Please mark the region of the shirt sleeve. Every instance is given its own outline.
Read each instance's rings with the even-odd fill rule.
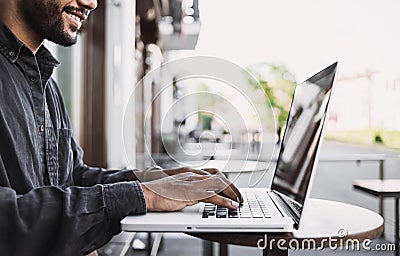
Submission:
[[[97,185],[90,187],[69,187],[65,189],[51,186],[34,189],[23,195],[18,195],[13,189],[6,187],[0,187],[0,246],[3,255],[82,255],[102,246],[116,234],[120,232],[120,220],[131,213],[137,214],[147,212],[142,191],[138,182],[122,182],[108,185]]]

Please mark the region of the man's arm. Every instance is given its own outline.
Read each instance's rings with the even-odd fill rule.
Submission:
[[[73,177],[74,185],[86,187],[93,186],[97,184],[109,184],[119,182],[129,181],[133,181],[138,180],[134,174],[134,170],[126,170],[128,169],[120,170],[113,170],[95,167],[92,167],[85,165],[82,159],[83,157],[83,151],[79,145],[74,138],[71,138],[71,148],[73,152],[74,163],[73,172]]]
[[[126,182],[107,185],[98,185],[91,187],[71,187],[64,189],[51,186],[34,189],[23,195],[18,195],[12,188],[0,187],[0,246],[3,255],[82,255],[102,246],[116,234],[120,232],[120,220],[130,213],[146,213],[146,208],[144,199],[139,182]]]

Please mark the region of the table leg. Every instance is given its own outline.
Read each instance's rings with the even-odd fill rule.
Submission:
[[[380,160],[379,163],[379,179],[383,180],[384,178],[385,180],[385,160]]]
[[[400,256],[400,250],[399,245],[400,247],[399,240],[399,205],[400,198],[395,198],[395,243],[396,249],[395,254],[396,256]]]
[[[262,247],[263,249],[263,256],[288,256],[288,249],[284,250],[280,250],[271,242],[270,237],[269,238],[266,234],[264,239],[266,239],[264,246]]]
[[[148,234],[147,244],[146,248],[147,254],[149,256],[151,255],[152,243],[152,233],[150,232],[146,233]]]
[[[288,250],[280,250],[276,248],[271,249],[273,250],[264,249],[263,252],[263,256],[288,256],[289,254],[288,255]]]
[[[384,180],[385,178],[385,160],[380,160],[379,163],[379,178],[380,180]],[[379,213],[384,219],[384,206],[383,197],[381,196],[379,196]],[[384,231],[382,234],[382,238],[384,235]]]
[[[384,219],[384,197],[382,197],[381,194],[378,198],[379,204],[379,213]],[[385,235],[385,231],[383,231],[381,235],[381,236],[383,239]]]
[[[213,246],[213,242],[212,242],[208,240],[203,240],[203,256],[213,256],[214,254]]]
[[[228,256],[228,244],[220,243],[219,244],[219,256]]]
[[[150,256],[155,256],[157,255],[160,248],[160,246],[162,241],[163,233],[157,233],[156,232],[155,237],[153,241],[151,249]]]

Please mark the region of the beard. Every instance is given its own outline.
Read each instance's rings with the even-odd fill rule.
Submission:
[[[77,42],[77,35],[79,31],[75,28],[71,26],[69,30],[73,33],[69,33],[66,29],[63,17],[63,11],[64,9],[57,0],[29,0],[25,1],[19,1],[19,10],[21,10],[22,17],[25,23],[42,38],[63,46],[71,46]]]

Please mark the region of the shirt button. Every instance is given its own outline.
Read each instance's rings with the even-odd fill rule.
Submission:
[[[10,57],[11,57],[15,56],[15,52],[11,51],[8,52],[10,53],[8,53]]]
[[[40,129],[40,132],[44,132],[45,128],[44,125],[41,125],[39,129]]]

